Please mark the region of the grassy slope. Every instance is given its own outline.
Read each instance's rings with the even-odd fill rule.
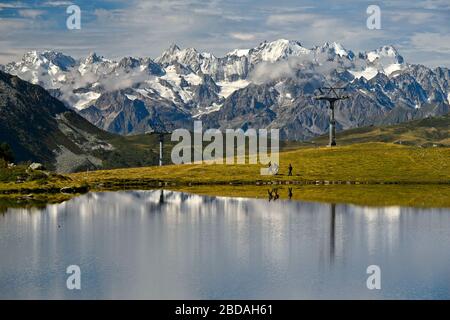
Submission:
[[[110,169],[122,167],[132,167],[156,165],[158,163],[159,151],[159,136],[156,134],[147,134],[124,136],[107,132],[100,129],[92,125],[76,115],[68,112],[65,116],[69,121],[71,125],[78,129],[88,133],[112,145],[115,150],[107,150],[99,149],[89,153],[103,160],[102,167],[105,169]],[[165,142],[169,148],[172,144],[170,141],[170,136],[165,136]]]
[[[281,153],[280,158],[280,174],[276,176],[263,176],[259,174],[260,165],[204,165],[198,164],[173,166],[120,169],[107,171],[103,170],[86,173],[71,174],[70,177],[76,181],[92,184],[108,182],[122,186],[132,183],[150,181],[161,181],[170,183],[183,184],[254,183],[258,181],[277,181],[281,180],[300,181],[350,181],[374,183],[450,183],[450,148],[422,148],[380,143],[368,143],[332,148],[323,147],[317,148],[307,148]],[[288,178],[286,172],[290,162],[294,168],[294,176]]]
[[[341,145],[346,145],[358,143],[377,142],[386,142],[405,145],[426,146],[438,145],[443,146],[450,146],[450,115],[439,117],[435,117],[389,126],[357,128],[338,133],[338,143]],[[91,133],[106,141],[114,146],[115,150],[111,151],[98,150],[93,152],[93,155],[103,160],[103,168],[108,169],[151,166],[158,164],[159,150],[159,136],[156,134],[146,134],[127,136],[121,136],[105,132],[96,128],[88,127],[72,116],[70,120],[82,129]],[[309,142],[284,141],[280,142],[280,147],[282,151],[294,151],[300,148],[306,148],[316,146],[325,146],[328,142],[328,135],[324,135]],[[170,162],[170,151],[176,142],[170,142],[170,135],[166,135],[164,139],[164,163]]]
[[[293,151],[283,152],[280,157],[281,163],[280,175],[274,176],[263,176],[259,174],[260,165],[202,165],[198,164],[188,165],[107,170],[71,174],[65,177],[55,176],[50,179],[32,180],[19,184],[12,182],[0,184],[0,193],[12,194],[12,198],[23,201],[23,194],[32,193],[53,193],[63,186],[90,186],[91,190],[139,189],[154,188],[161,185],[167,188],[212,195],[255,197],[266,198],[268,188],[279,188],[281,198],[287,198],[287,187],[293,187],[293,199],[339,203],[343,202],[364,205],[396,205],[434,207],[450,207],[450,148],[422,148],[380,143],[367,143],[333,148],[322,147],[304,148]],[[348,181],[364,183],[408,183],[408,187],[397,185],[324,185],[320,186],[308,185],[271,185],[255,186],[276,181],[281,182],[318,181]],[[294,166],[294,177],[286,176],[288,163]],[[40,201],[40,195],[36,195],[32,201]]]
[[[432,117],[420,120],[417,120],[389,126],[371,127],[356,128],[337,133],[337,140],[340,145],[345,145],[357,143],[374,142],[386,142],[406,145],[425,146],[430,146],[434,145],[450,147],[450,114],[439,117]],[[312,140],[319,145],[326,145],[328,142],[328,135],[325,135]]]
[[[159,158],[159,136],[156,134],[145,134],[140,135],[124,136],[115,135],[108,138],[107,141],[114,146],[115,150],[106,152],[104,151],[97,151],[96,155],[103,159],[103,167],[106,169],[129,167],[150,166],[158,164]],[[171,155],[166,151],[171,150],[174,143],[170,142],[170,137],[166,136],[164,140],[166,153],[163,158],[168,161]]]
[[[159,164],[159,134],[145,134],[122,136],[110,134],[104,139],[115,147],[114,151],[105,152],[103,151],[98,151],[97,156],[104,160],[103,165],[104,169],[125,168],[132,167],[151,166]],[[285,151],[294,150],[303,147],[313,145],[308,142],[284,141],[280,141],[280,150]],[[179,142],[172,142],[170,134],[166,134],[164,137],[164,152],[163,159],[164,163],[169,163],[171,150]],[[209,142],[204,142],[204,146],[208,145]]]

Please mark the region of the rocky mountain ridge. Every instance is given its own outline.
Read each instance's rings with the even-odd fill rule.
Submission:
[[[173,44],[156,59],[128,57],[115,61],[93,54],[78,60],[64,54],[51,51],[27,53],[22,60],[2,67],[6,72],[17,75],[24,80],[40,85],[98,127],[111,132],[125,135],[156,131],[171,131],[177,128],[191,128],[194,120],[203,120],[205,128],[280,128],[283,139],[304,140],[325,133],[328,127],[328,106],[313,99],[319,87],[330,85],[345,86],[351,99],[338,103],[336,110],[337,130],[376,124],[391,124],[449,113],[450,91],[449,85],[450,71],[446,68],[431,69],[421,65],[408,64],[393,46],[384,46],[376,50],[356,53],[337,43],[328,43],[307,49],[298,41],[281,39],[271,42],[264,42],[252,49],[236,49],[221,57],[217,57],[210,53],[199,52],[192,48],[182,49]]]

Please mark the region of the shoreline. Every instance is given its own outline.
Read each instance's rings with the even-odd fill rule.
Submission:
[[[183,189],[212,190],[217,195],[222,194],[222,190],[239,190],[239,195],[247,189],[270,187],[275,188],[291,187],[316,190],[318,196],[308,192],[308,198],[336,201],[336,197],[322,195],[319,187],[335,189],[336,194],[341,194],[343,203],[345,199],[360,202],[356,197],[366,198],[371,197],[382,204],[384,197],[389,197],[387,189],[396,190],[401,194],[408,189],[417,190],[413,196],[419,199],[418,203],[433,203],[420,197],[420,190],[434,190],[427,195],[435,202],[450,207],[450,152],[450,148],[427,148],[400,146],[388,143],[365,143],[331,148],[303,148],[279,153],[279,171],[277,175],[269,176],[260,175],[262,165],[240,164],[191,164],[128,168],[91,171],[60,175],[51,173],[41,174],[32,171],[30,177],[37,176],[36,180],[0,182],[0,196],[4,198],[66,198],[92,191],[107,191],[149,189]],[[354,195],[341,192],[360,186],[375,191],[375,195]],[[288,168],[292,163],[294,175],[288,176]],[[445,189],[449,193],[440,193],[439,189]],[[399,203],[410,203],[403,200]]]
[[[18,193],[0,194],[0,208],[2,203],[9,203],[12,207],[43,206],[47,204],[60,203],[91,192],[116,192],[158,190],[184,192],[192,194],[216,197],[226,197],[256,199],[267,199],[267,191],[277,189],[280,195],[279,200],[285,200],[328,203],[337,204],[348,204],[361,206],[378,207],[399,206],[419,208],[450,208],[450,184],[326,184],[289,184],[241,185],[224,185],[200,184],[177,186],[169,185],[157,186],[143,185],[109,188],[96,188],[88,189],[84,192],[68,193],[34,193],[24,194]],[[291,192],[291,198],[288,197]]]

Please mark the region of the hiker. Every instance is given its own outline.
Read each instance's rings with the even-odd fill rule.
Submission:
[[[293,168],[290,162],[288,169],[289,170],[288,175],[288,176],[292,176],[292,172]]]

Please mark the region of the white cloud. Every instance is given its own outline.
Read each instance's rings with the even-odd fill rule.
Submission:
[[[441,10],[439,9],[445,10],[449,10],[450,8],[450,2],[447,0],[427,0],[420,2],[417,6],[417,7],[426,9],[435,10]]]
[[[264,83],[272,81],[277,79],[284,78],[294,78],[296,70],[298,70],[299,66],[302,62],[296,57],[292,57],[289,59],[272,63],[266,62],[259,63],[251,73],[250,77],[254,83]]]
[[[48,1],[43,3],[44,6],[56,7],[63,6],[69,6],[73,4],[73,2],[69,1]]]
[[[8,3],[0,2],[0,9],[8,8],[9,9],[15,9],[27,7],[22,3],[20,2],[12,2]]]
[[[266,20],[266,25],[273,30],[279,30],[283,32],[280,36],[289,38],[299,40],[305,45],[311,45],[309,46],[319,45],[325,42],[338,42],[350,49],[356,51],[370,50],[385,44],[381,39],[386,38],[387,34],[384,30],[371,30],[367,29],[365,19],[362,22],[354,19],[347,19],[346,17],[337,15],[333,16],[313,13],[277,13],[268,16]]]
[[[386,44],[403,47],[400,52],[407,61],[411,54],[407,47],[411,45],[412,35],[419,33],[448,33],[448,11],[442,10],[449,1],[427,0],[412,3],[406,0],[384,1],[382,7],[383,30],[368,30],[366,26],[366,11],[356,0],[341,1],[338,5],[330,0],[318,1],[313,5],[301,6],[297,0],[271,1],[181,0],[133,0],[125,1],[113,0],[94,2],[84,12],[83,28],[78,32],[70,32],[62,26],[63,12],[56,14],[52,7],[64,6],[73,2],[66,0],[53,0],[4,2],[0,3],[0,8],[47,10],[46,19],[25,19],[19,16],[14,19],[28,22],[27,27],[7,29],[2,35],[2,40],[9,41],[9,47],[2,47],[0,51],[5,52],[22,48],[43,49],[64,49],[67,53],[75,56],[86,55],[91,49],[110,57],[119,57],[127,55],[157,57],[171,43],[176,43],[182,47],[194,47],[201,51],[209,51],[219,56],[236,48],[256,46],[261,41],[282,38],[298,40],[307,47],[319,45],[326,41],[330,42],[335,41],[356,52],[374,49]],[[436,58],[437,53],[417,58],[423,63]],[[445,44],[432,46],[438,48],[439,52],[444,52]],[[416,35],[414,39],[416,46],[421,37]],[[30,5],[25,7],[24,2]]]
[[[22,10],[18,10],[18,12],[21,17],[34,19],[40,16],[45,14],[45,11],[41,10],[31,9],[20,9]]]
[[[246,41],[254,40],[257,37],[254,34],[238,32],[233,32],[235,33],[230,33],[230,36],[235,39]]]
[[[324,17],[316,14],[302,13],[290,14],[292,13],[288,13],[284,14],[278,14],[270,15],[267,19],[267,25],[272,26],[290,25],[299,23],[307,23],[313,21],[315,21],[320,18],[324,18]]]
[[[414,48],[421,51],[432,52],[436,52],[441,53],[450,54],[450,34],[445,34],[426,32],[421,33],[416,33],[411,37],[410,41]]]
[[[0,33],[5,34],[9,31],[7,30],[19,30],[25,27],[28,24],[22,19],[23,20],[11,19],[0,18]]]
[[[417,12],[403,11],[401,12],[397,12],[393,13],[390,15],[390,19],[394,22],[404,22],[416,25],[419,25],[432,21],[436,16],[437,15],[431,12]]]

